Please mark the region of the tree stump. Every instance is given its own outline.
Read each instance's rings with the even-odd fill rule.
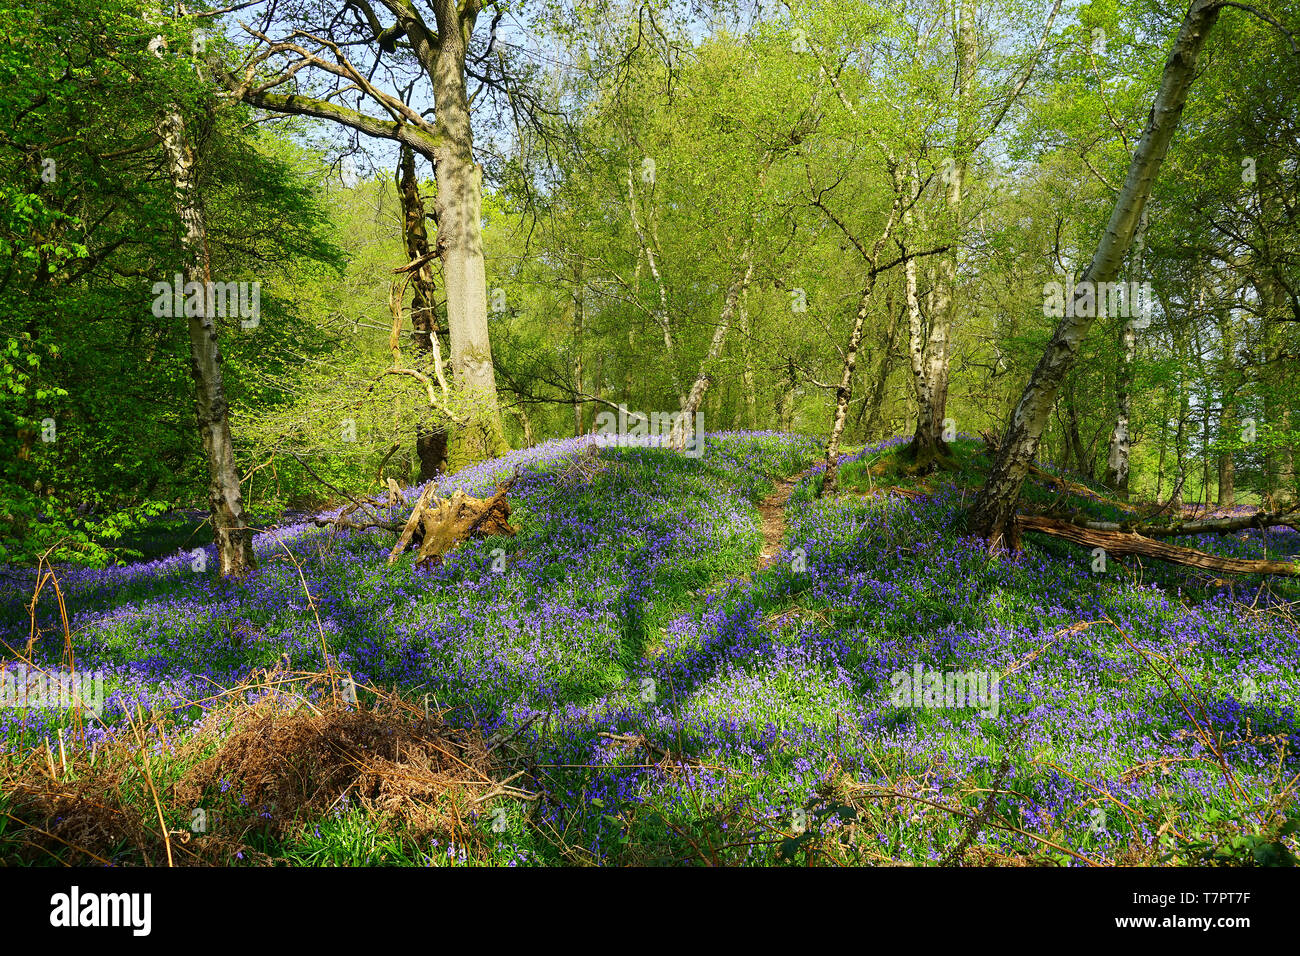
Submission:
[[[449,498],[433,502],[431,498],[434,486],[430,484],[417,502],[388,559],[389,566],[411,545],[418,546],[417,565],[441,564],[443,556],[464,540],[501,535],[512,536],[518,531],[509,524],[510,506],[507,493],[513,483],[512,479],[499,487],[490,498],[480,499],[472,497],[462,490],[458,490]]]

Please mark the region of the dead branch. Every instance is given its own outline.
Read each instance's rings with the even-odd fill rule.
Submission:
[[[1016,519],[1024,531],[1035,531],[1063,539],[1087,548],[1103,548],[1109,555],[1144,557],[1178,565],[1231,574],[1260,574],[1300,577],[1300,564],[1284,561],[1225,558],[1146,537],[1135,533],[1087,528],[1064,520],[1034,515],[1021,515]]]

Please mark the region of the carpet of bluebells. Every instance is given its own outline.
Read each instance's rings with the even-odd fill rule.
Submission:
[[[993,787],[997,817],[1097,862],[1113,862],[1206,820],[1249,821],[1243,806],[1282,793],[1300,771],[1300,646],[1293,584],[1245,577],[1223,585],[1185,569],[1113,561],[1101,572],[1087,551],[1031,537],[1022,553],[992,557],[960,527],[971,490],[937,481],[920,497],[848,492],[831,501],[815,499],[819,441],[775,433],[716,433],[697,459],[652,447],[598,447],[591,438],[550,442],[439,480],[439,490],[483,493],[518,470],[511,496],[516,537],[468,541],[437,568],[385,567],[392,532],[332,530],[308,522],[266,529],[254,541],[260,567],[244,585],[229,585],[195,567],[191,552],[119,567],[60,571],[79,669],[103,669],[110,691],[98,736],[112,732],[137,705],[170,715],[179,731],[203,716],[205,700],[258,669],[343,667],[363,685],[393,687],[497,733],[519,733],[541,800],[510,811],[509,862],[775,862],[799,854],[798,837],[845,833],[845,861],[938,862],[962,836],[964,821],[925,802],[980,808]],[[1002,676],[996,715],[968,707],[903,707],[891,699],[891,676],[919,665],[948,672],[995,671]],[[757,506],[777,479],[803,472],[788,504],[785,549],[765,571],[754,570],[762,539]],[[1182,541],[1223,555],[1300,555],[1300,535],[1276,530]],[[28,745],[67,731],[57,713],[0,709],[0,748]],[[12,569],[0,581],[0,624],[10,645],[27,641],[31,577]],[[1043,853],[1045,843],[1007,829],[986,828],[976,841],[1008,855]],[[41,601],[38,658],[56,664],[64,652],[54,601]],[[847,827],[856,795],[886,791],[912,795]],[[1215,734],[1228,771],[1197,734],[1193,719]],[[892,453],[898,441],[862,451],[858,465]],[[1113,517],[1103,499],[1075,504]],[[319,612],[320,628],[299,577],[299,565]]]

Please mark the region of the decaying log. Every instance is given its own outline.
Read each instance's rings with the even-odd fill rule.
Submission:
[[[473,498],[462,490],[455,491],[451,498],[432,502],[433,483],[429,484],[416,504],[388,558],[389,566],[414,542],[419,548],[416,564],[439,564],[445,554],[462,541],[499,535],[513,536],[517,530],[509,524],[510,507],[508,493],[515,479],[511,479],[499,486],[491,498],[481,499]]]
[[[474,499],[461,490],[457,490],[452,496],[424,509],[421,518],[423,533],[416,564],[440,564],[443,555],[459,543],[472,537],[482,538],[497,535],[513,536],[517,531],[508,522],[510,510],[507,486],[501,486],[490,499]]]
[[[394,479],[390,477],[386,481],[388,492],[387,506],[392,507],[400,503],[405,503],[404,497],[398,485]]]
[[[398,539],[387,560],[388,565],[393,564],[399,555],[407,549],[420,525],[420,520],[424,510],[436,487],[435,482],[429,482],[421,495],[402,529]]]
[[[1243,530],[1287,527],[1300,530],[1300,513],[1293,509],[1284,511],[1258,512],[1250,515],[1175,521],[1168,524],[1155,525],[1138,522],[1113,522],[1094,520],[1081,516],[1072,516],[1064,520],[1078,527],[1095,531],[1135,533],[1148,538],[1157,538],[1204,534],[1228,534]]]
[[[1109,555],[1144,557],[1169,563],[1218,572],[1238,574],[1262,574],[1300,577],[1300,564],[1288,561],[1224,558],[1129,532],[1093,529],[1059,519],[1033,515],[1019,515],[1016,520],[1024,531],[1035,531],[1063,539],[1088,548],[1103,548]]]
[[[383,505],[377,497],[361,503],[355,499],[334,518],[314,518],[316,525],[361,530],[378,528],[400,533],[386,561],[391,566],[412,544],[418,547],[417,564],[440,564],[444,555],[462,541],[499,535],[513,536],[517,531],[509,523],[510,507],[508,492],[520,475],[517,470],[490,498],[482,499],[472,497],[462,490],[456,490],[450,498],[435,501],[436,483],[429,481],[405,522],[384,520],[373,514],[367,515],[371,520],[360,522],[351,519],[354,513]],[[392,507],[404,500],[401,490],[393,479],[387,479],[387,507]]]

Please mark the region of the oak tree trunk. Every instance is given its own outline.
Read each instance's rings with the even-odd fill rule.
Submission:
[[[465,22],[457,0],[433,0],[439,33],[432,74],[438,141],[433,150],[437,185],[436,201],[437,247],[444,278],[453,372],[465,411],[466,424],[453,435],[453,464],[463,464],[497,456],[509,450],[502,425],[489,338],[485,263],[482,236],[482,168],[474,161],[472,131],[465,70],[468,36],[474,22]]]

